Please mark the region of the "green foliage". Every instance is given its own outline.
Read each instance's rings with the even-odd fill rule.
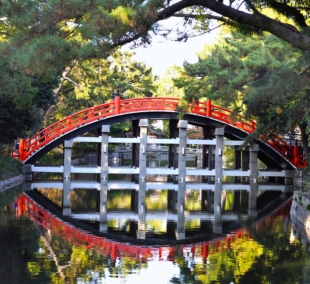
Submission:
[[[146,192],[146,196],[145,201],[147,210],[166,210],[167,208],[167,202],[168,204],[167,195],[168,195],[167,190],[149,190]],[[156,227],[156,221],[158,220],[153,220],[155,223],[153,221],[153,225]],[[161,224],[163,223],[159,222],[160,225],[163,225]],[[158,224],[157,225],[157,227],[160,227]]]
[[[91,59],[75,63],[58,91],[58,100],[56,106],[49,113],[46,119],[49,124],[81,110],[110,101],[113,93],[118,92],[122,99],[137,97],[141,97],[152,96],[156,89],[154,82],[154,78],[152,74],[152,69],[143,63],[136,62],[133,58],[133,52],[123,52],[117,50],[107,59]]]
[[[14,159],[9,156],[4,156],[0,155],[0,180],[2,180],[19,175],[22,173],[23,164],[16,159]]]
[[[131,203],[131,195],[130,191],[122,190],[120,193],[112,191],[109,191],[108,193],[108,197],[107,208],[110,209],[130,209]]]
[[[183,90],[178,88],[174,85],[173,79],[179,76],[181,71],[181,68],[177,66],[170,66],[172,67],[168,68],[164,76],[159,78],[156,82],[157,90],[155,96],[160,97],[166,97],[181,98],[183,95]]]
[[[215,1],[189,1],[181,0],[176,3],[162,0],[140,1],[135,2],[130,0],[118,1],[106,1],[102,0],[86,1],[75,0],[65,2],[58,0],[47,3],[39,1],[24,0],[22,4],[15,1],[2,1],[0,17],[1,38],[8,43],[2,48],[2,52],[7,54],[11,65],[26,70],[32,74],[40,72],[48,74],[63,70],[75,60],[82,61],[92,59],[109,58],[114,48],[131,42],[135,45],[145,45],[150,43],[152,34],[158,35],[179,41],[187,41],[189,37],[196,36],[214,29],[214,20],[220,23],[231,26],[248,35],[256,34],[266,30],[275,34],[282,39],[297,45],[302,49],[309,49],[308,37],[304,38],[300,30],[306,27],[309,16],[309,4],[307,0],[291,1],[259,0],[250,1],[254,5],[250,7],[247,2],[235,1],[225,1],[220,5]],[[171,28],[162,27],[159,22],[175,15],[183,18],[173,33]],[[273,9],[278,15],[271,15],[264,13],[266,9]],[[241,17],[245,8],[250,11],[247,17]],[[292,20],[290,26],[279,15]],[[303,39],[296,41],[298,35]]]
[[[36,76],[32,76],[20,70],[11,68],[8,63],[7,58],[3,57],[0,61],[0,83],[2,87],[0,90],[0,130],[1,132],[0,143],[8,144],[12,144],[17,137],[25,137],[40,129],[42,124],[42,115],[54,102],[53,89],[57,83],[57,79],[54,77],[52,81],[47,81],[46,78]]]
[[[227,191],[226,194],[225,203],[224,210],[227,211],[232,211],[233,207],[234,197],[234,191]]]
[[[56,148],[46,154],[38,160],[39,164],[42,165],[62,165],[63,161],[63,150],[60,148]]]
[[[22,191],[22,186],[19,186],[11,188],[10,189],[5,191],[1,193],[0,198],[0,212],[2,212],[6,210],[10,203],[11,203],[16,200],[16,199],[18,196]]]
[[[193,211],[198,210],[196,211],[201,210],[201,202],[199,202],[200,196],[200,192],[196,190],[190,190],[192,191],[187,191],[185,201],[185,210]]]
[[[97,150],[97,145],[93,143],[75,143],[73,148],[72,149],[72,157],[73,159],[81,157],[83,157],[88,154],[91,153],[96,153],[98,149]]]
[[[132,126],[130,121],[126,121],[126,122],[119,123],[115,123],[111,125],[110,131],[110,135],[113,137],[125,137],[125,133],[132,131]]]
[[[13,145],[14,140],[18,137],[25,137],[31,128],[32,129],[36,124],[39,119],[34,109],[22,109],[18,108],[16,104],[13,102],[12,98],[4,95],[0,97],[0,133],[1,131],[0,142],[2,144],[9,144]]]
[[[256,138],[259,134],[272,132],[277,133],[284,133],[294,129],[302,124],[308,124],[308,115],[310,108],[308,71],[301,72],[303,66],[307,64],[307,53],[303,53],[273,36],[257,35],[248,38],[239,33],[231,32],[213,46],[207,46],[200,54],[199,61],[193,64],[185,62],[183,75],[174,80],[177,87],[184,88],[184,101],[191,101],[195,99],[205,100],[206,98],[214,100],[215,103],[228,107],[233,110],[234,115],[238,113],[257,121],[256,130],[251,137]]]

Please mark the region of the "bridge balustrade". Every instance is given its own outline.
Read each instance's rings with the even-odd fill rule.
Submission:
[[[56,236],[60,236],[73,245],[81,246],[85,246],[89,249],[93,249],[102,254],[106,254],[110,256],[112,261],[115,261],[118,256],[119,258],[128,257],[144,262],[146,258],[157,259],[164,261],[174,261],[176,255],[183,255],[185,259],[189,261],[191,257],[199,257],[205,262],[209,256],[218,254],[234,246],[238,246],[241,243],[252,239],[252,234],[245,229],[236,230],[222,237],[213,240],[200,242],[193,244],[184,244],[180,243],[178,247],[180,251],[176,251],[176,246],[156,246],[138,245],[116,241],[107,238],[107,235],[99,235],[80,229],[61,219],[61,217],[54,214],[45,209],[31,198],[30,198],[26,192],[18,196],[18,216],[26,215],[38,224],[42,226]],[[289,216],[290,209],[292,200],[290,199],[280,208],[274,211],[265,218],[261,219],[252,226],[259,230],[264,226],[270,226],[276,216],[281,215]]]
[[[114,100],[104,104],[86,109],[65,118],[47,127],[28,139],[21,139],[18,154],[14,153],[14,156],[19,156],[19,159],[24,162],[35,153],[58,138],[79,128],[105,118],[124,114],[149,111],[166,111],[179,112],[179,98],[137,98],[122,100],[117,95]],[[211,118],[230,125],[242,130],[249,134],[255,131],[256,121],[246,119],[241,115],[236,115],[233,120],[231,110],[218,106],[212,104],[210,99],[205,102],[194,102],[187,105],[186,113],[199,115]],[[304,155],[299,151],[298,146],[291,146],[283,140],[275,135],[273,135],[264,141],[298,168],[304,168],[307,164]],[[262,136],[261,139],[263,140],[268,136]]]

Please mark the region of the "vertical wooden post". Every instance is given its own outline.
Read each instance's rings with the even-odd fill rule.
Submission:
[[[206,114],[209,118],[211,116],[212,112],[211,100],[209,98],[206,103]]]
[[[147,148],[146,150],[147,142],[147,136],[148,120],[146,119],[141,119],[139,123],[140,131],[140,138],[139,161],[139,181],[138,204],[138,225],[137,238],[140,239],[145,239],[145,233],[146,235],[145,229],[146,207],[145,201],[146,189],[146,162]]]
[[[120,113],[120,103],[121,99],[120,101],[120,96],[115,96],[114,102],[115,104],[115,113],[118,114]]]
[[[299,163],[299,155],[300,157],[299,153],[299,149],[298,145],[295,145],[293,149],[294,157],[294,165],[297,167]]]
[[[63,182],[63,201],[62,203],[63,215],[71,215],[71,203],[70,199],[71,181],[71,161],[72,151],[73,141],[72,139],[70,140],[65,140],[64,143],[64,161]]]
[[[177,224],[176,237],[178,240],[185,239],[185,231],[184,227],[185,215],[184,213],[185,209],[185,191],[186,187],[185,183],[186,171],[186,145],[187,139],[186,132],[188,124],[187,120],[180,120],[178,124],[179,132],[179,138],[178,161],[179,174],[178,181],[178,193],[177,202],[178,220]]]
[[[108,135],[110,131],[110,125],[102,125],[101,130],[101,147],[100,151],[101,159],[100,157],[101,162],[100,167],[101,165],[100,196],[99,208],[100,216],[100,221],[99,228],[100,232],[106,232],[108,231],[107,220],[107,203],[108,181]]]
[[[19,160],[22,161],[25,159],[25,141],[26,143],[25,139],[26,140],[25,138],[21,138],[19,144]]]
[[[223,153],[223,144],[224,132],[224,128],[216,128],[215,131],[216,142],[215,151],[215,180],[214,201],[214,222],[213,227],[214,233],[222,233],[222,220],[221,207],[222,185],[222,174],[223,170],[222,169],[223,161],[222,157]]]

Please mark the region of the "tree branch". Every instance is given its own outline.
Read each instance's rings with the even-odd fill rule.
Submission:
[[[222,24],[227,24],[230,26],[236,27],[237,26],[235,21],[233,21],[228,18],[207,14],[202,15],[194,14],[190,14],[176,13],[178,14],[174,14],[173,17],[182,17],[195,19],[203,17],[204,18],[210,20],[214,20],[224,23]]]
[[[255,29],[261,31],[266,31],[271,33],[283,40],[292,44],[298,48],[302,50],[310,50],[310,37],[300,34],[298,30],[294,27],[290,25],[280,22],[262,14],[252,14],[242,11],[236,9],[232,7],[221,4],[214,0],[182,0],[159,12],[158,12],[156,21],[164,20],[170,17],[179,12],[183,9],[193,6],[201,6],[241,24],[244,24],[254,28]]]
[[[307,71],[310,69],[310,62],[309,64],[302,68],[302,69],[298,74],[298,75],[302,75]]]
[[[246,2],[253,11],[255,13],[253,14],[262,15],[256,8],[252,3],[250,0],[244,0],[244,2]]]
[[[307,27],[307,25],[303,14],[299,12],[297,8],[290,6],[289,5],[285,3],[281,3],[276,1],[270,1],[270,6],[278,12],[279,12],[288,17],[292,17],[293,18],[295,23],[296,23],[301,27]]]
[[[63,77],[63,78],[68,81],[72,83],[76,86],[79,86],[77,83],[68,77],[66,76]]]
[[[67,77],[75,65],[77,64],[78,60],[73,60],[70,65],[66,67],[66,68],[62,74],[62,76],[60,80],[60,82],[56,90],[54,90],[54,94],[56,98],[58,96],[61,89],[65,81],[65,80],[69,79]]]

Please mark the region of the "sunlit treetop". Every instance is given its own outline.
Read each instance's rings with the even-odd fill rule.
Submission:
[[[301,1],[275,0],[258,1],[254,0],[223,0],[188,0],[170,1],[156,0],[140,1],[124,0],[120,1],[110,0],[96,0],[44,1],[20,0],[14,1],[2,0],[0,4],[0,19],[1,38],[6,43],[1,45],[0,51],[2,55],[9,56],[11,65],[31,73],[36,73],[44,71],[55,72],[62,70],[74,60],[80,60],[98,58],[106,58],[114,47],[130,43],[134,45],[148,44],[155,33],[174,40],[186,41],[189,37],[208,32],[220,24],[233,26],[249,33],[269,32],[302,50],[310,50],[310,38],[307,34],[309,22],[310,2],[306,0]],[[264,13],[266,8],[272,9],[292,20],[292,24],[288,24]],[[180,19],[181,25],[173,31],[160,24],[172,17]]]

